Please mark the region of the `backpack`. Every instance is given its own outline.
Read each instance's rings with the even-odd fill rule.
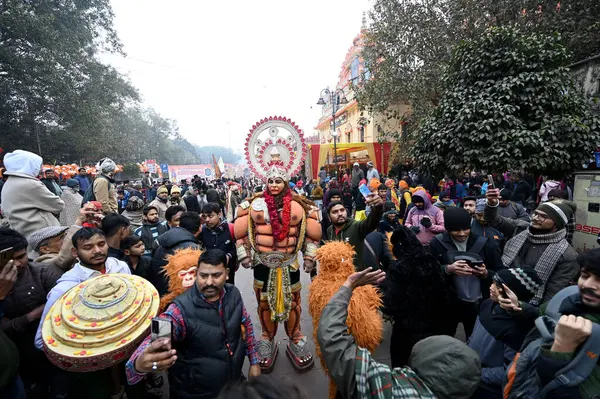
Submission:
[[[553,380],[543,387],[537,374],[536,362],[540,353],[541,345],[549,344],[554,341],[554,330],[558,320],[562,314],[568,314],[569,308],[562,308],[565,301],[570,301],[579,296],[579,290],[577,286],[571,286],[562,290],[553,297],[547,306],[545,315],[537,318],[535,322],[536,328],[530,332],[523,345],[520,353],[516,355],[509,367],[503,383],[503,399],[530,398],[549,398],[552,391],[561,387],[576,387],[587,379],[597,365],[600,352],[600,325],[593,323],[592,334],[581,346],[569,364],[557,372]],[[540,337],[534,340],[531,339],[531,334],[539,333]]]
[[[82,199],[82,207],[88,202],[92,201],[96,201],[96,199],[94,191],[94,184],[93,181],[85,192]],[[112,184],[108,178],[102,175],[97,175],[96,179],[102,178],[107,180],[109,189],[110,190]]]

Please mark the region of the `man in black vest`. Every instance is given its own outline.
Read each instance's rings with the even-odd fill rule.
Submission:
[[[243,381],[242,369],[244,358],[248,355],[250,366],[248,376],[253,377],[260,375],[259,361],[252,323],[244,305],[239,290],[234,286],[226,283],[228,270],[225,265],[227,255],[219,249],[209,249],[200,256],[195,284],[174,300],[160,317],[170,319],[172,324],[172,345],[170,339],[159,339],[151,343],[151,338],[147,337],[134,353],[126,365],[129,384],[135,384],[144,379],[145,374],[169,369],[170,399],[192,399],[215,398],[226,384],[231,381]]]
[[[471,214],[463,208],[451,207],[444,212],[444,222],[447,232],[437,235],[430,243],[430,252],[441,264],[448,283],[455,292],[457,323],[462,321],[467,338],[471,335],[479,310],[480,299],[489,297],[489,289],[494,271],[503,268],[499,247],[497,244],[487,238],[473,233],[471,229]],[[461,260],[456,260],[455,256],[467,256],[472,259],[475,253],[484,263],[480,265]]]

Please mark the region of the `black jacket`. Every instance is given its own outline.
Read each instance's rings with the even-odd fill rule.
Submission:
[[[532,193],[532,188],[530,184],[523,180],[520,180],[517,184],[515,189],[511,201],[525,205],[527,200],[531,197]]]
[[[489,288],[492,282],[492,278],[496,271],[504,268],[501,257],[501,253],[498,245],[488,238],[488,239],[480,253],[488,270],[488,274],[487,278],[481,281],[482,297],[485,299],[489,297]],[[430,252],[444,268],[448,264],[446,257],[447,250],[435,237],[430,243]],[[475,244],[479,236],[473,233],[471,233],[467,241],[467,251],[469,251]],[[455,248],[456,246],[450,237],[449,232],[441,233],[442,241]],[[451,284],[450,280],[450,276],[446,274],[448,283]]]
[[[236,270],[237,262],[235,240],[231,235],[228,222],[224,220],[221,224],[212,229],[209,228],[205,225],[202,226],[202,230],[199,237],[199,241],[201,241],[206,249],[220,249],[228,255],[228,264],[226,265],[230,270],[228,282],[232,284],[234,283],[233,276]]]
[[[127,258],[124,253],[124,252],[119,249],[113,248],[109,246],[108,251],[108,257],[112,257],[118,260],[126,263],[127,262]]]
[[[176,298],[174,302],[180,310],[186,325],[186,336],[184,340],[174,345],[178,358],[176,363],[169,369],[170,399],[200,399],[217,397],[221,389],[230,381],[241,382],[246,348],[242,336],[243,302],[239,291],[234,285],[225,284],[225,293],[221,300],[221,306],[222,312],[219,312],[218,303],[210,303],[202,298],[195,283],[191,288]]]
[[[374,231],[367,235],[364,241],[363,264],[367,267],[371,267],[375,270],[381,269],[387,272],[389,265],[394,259],[394,258],[391,252],[389,242],[386,235],[380,232]]]
[[[150,281],[155,287],[161,296],[165,295],[168,291],[168,279],[162,271],[163,267],[167,265],[166,256],[175,254],[175,250],[189,248],[199,249],[198,239],[190,232],[181,227],[174,227],[157,238],[157,248],[152,258],[150,276]]]
[[[141,256],[135,269],[133,268],[131,263],[128,258],[126,262],[128,265],[132,274],[143,278],[150,281],[151,277],[151,267],[152,259],[145,256]]]
[[[191,211],[199,213],[201,213],[201,211],[199,203],[197,197],[194,195],[185,195],[183,198],[186,205],[187,211]]]
[[[220,205],[219,194],[217,190],[215,189],[208,189],[206,193],[206,198],[207,202],[212,202]]]
[[[28,340],[32,339],[35,335],[40,320],[31,321],[27,320],[26,314],[37,307],[46,303],[47,295],[55,285],[57,281],[64,272],[54,265],[49,264],[29,262],[27,266],[21,271],[11,291],[6,297],[4,301],[4,318],[0,319],[2,322],[2,330],[15,341],[19,341],[26,336]]]

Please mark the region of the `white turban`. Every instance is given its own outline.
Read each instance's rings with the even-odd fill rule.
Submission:
[[[101,171],[101,173],[105,174],[109,174],[115,171],[116,169],[116,165],[114,161],[109,158],[104,158],[100,160],[96,166],[96,169]]]

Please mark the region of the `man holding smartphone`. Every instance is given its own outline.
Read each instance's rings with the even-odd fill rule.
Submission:
[[[354,261],[354,266],[357,271],[362,270],[366,267],[363,263],[364,240],[369,233],[376,230],[383,214],[383,208],[384,202],[380,196],[376,193],[366,196],[366,203],[371,207],[371,211],[365,220],[357,221],[347,215],[347,211],[344,205],[341,201],[334,201],[329,204],[327,208],[327,212],[332,224],[327,231],[327,240],[345,241],[354,247],[356,254]],[[359,192],[358,195],[364,195]]]
[[[16,231],[8,228],[0,228],[0,250],[9,250],[2,254],[4,258],[9,260],[18,272],[17,278],[9,293],[4,299],[4,316],[1,320],[2,331],[14,341],[18,348],[21,360],[20,373],[26,388],[35,385],[41,390],[48,387],[47,377],[50,365],[43,353],[36,350],[33,343],[36,332],[46,301],[46,297],[64,271],[54,265],[30,262],[27,255],[28,241],[23,235]]]
[[[479,236],[471,232],[471,216],[468,211],[462,208],[454,207],[447,209],[444,215],[444,224],[447,232],[437,235],[430,243],[430,252],[440,263],[447,278],[448,284],[452,286],[456,303],[456,324],[462,321],[467,337],[471,335],[479,309],[480,299],[489,297],[489,288],[494,271],[503,269],[499,247],[486,237]],[[459,258],[474,260],[455,260]]]
[[[226,284],[228,273],[226,253],[219,249],[209,249],[200,256],[196,273],[196,281],[189,289],[175,299],[157,319],[155,340],[148,336],[129,359],[126,366],[127,377],[130,384],[138,384],[148,373],[169,370],[170,397],[175,398],[193,397],[198,398],[216,398],[221,390],[228,382],[241,382],[243,378],[242,371],[245,356],[249,359],[249,377],[255,377],[261,374],[258,352],[251,319],[242,300],[240,292],[234,285]],[[161,326],[165,329],[164,322],[171,322],[171,338],[159,338]]]

